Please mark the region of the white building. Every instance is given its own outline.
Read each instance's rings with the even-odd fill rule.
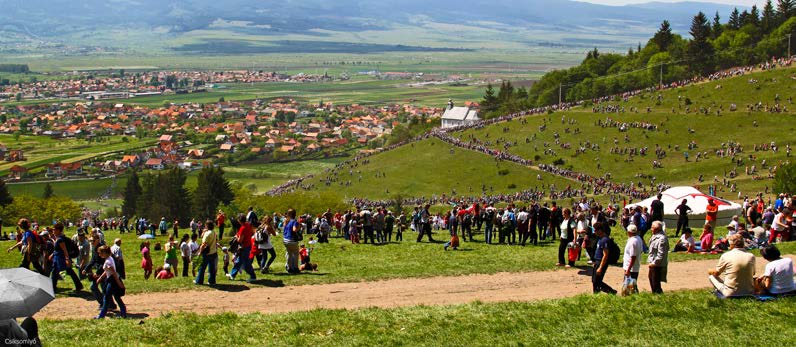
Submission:
[[[449,102],[448,106],[445,111],[442,117],[442,128],[448,128],[473,123],[480,120],[478,116],[477,111],[468,107],[454,107],[452,102]]]

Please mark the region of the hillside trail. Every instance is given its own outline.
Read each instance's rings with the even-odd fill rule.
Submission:
[[[131,315],[135,317],[157,317],[169,312],[190,312],[200,314],[231,312],[240,314],[257,312],[268,313],[282,313],[318,309],[353,309],[371,307],[387,308],[422,305],[441,305],[462,304],[476,301],[487,302],[530,301],[563,298],[592,292],[590,269],[585,267],[549,271],[485,274],[421,278],[411,278],[349,283],[275,287],[237,287],[239,291],[207,290],[185,290],[177,292],[144,293],[128,295],[123,298]],[[668,282],[663,285],[664,291],[706,289],[710,287],[706,272],[717,264],[716,259],[669,263]],[[50,319],[89,319],[97,315],[97,302],[75,297],[63,297],[53,301],[34,317]],[[620,267],[609,267],[605,281],[615,289],[619,290],[624,276]],[[639,280],[639,291],[650,291],[646,265],[642,265]],[[758,256],[756,262],[758,275],[762,272],[767,262]],[[232,284],[221,275],[219,284],[226,285]]]

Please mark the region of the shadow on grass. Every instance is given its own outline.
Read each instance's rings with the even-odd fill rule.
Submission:
[[[303,271],[295,274],[285,273],[287,272],[281,273],[275,273],[272,275],[277,276],[301,276],[305,275],[314,276],[326,276],[327,274],[328,273],[315,272]]]
[[[281,280],[259,279],[252,282],[251,283],[251,284],[256,285],[270,287],[274,288],[283,287],[285,286],[283,281]]]
[[[244,285],[238,284],[217,284],[213,286],[210,287],[212,288],[220,291],[231,292],[240,292],[245,291],[250,289],[250,288]]]

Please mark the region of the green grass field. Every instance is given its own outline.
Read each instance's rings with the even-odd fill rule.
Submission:
[[[278,255],[272,266],[272,274],[258,275],[259,279],[286,286],[329,283],[352,282],[411,277],[452,276],[471,274],[488,274],[502,272],[542,271],[556,269],[558,243],[543,243],[539,246],[521,246],[488,245],[483,242],[483,233],[475,234],[476,242],[464,242],[461,247],[462,251],[444,252],[442,242],[449,239],[447,231],[439,231],[434,234],[436,243],[415,243],[416,233],[409,231],[404,233],[404,241],[375,246],[368,244],[353,245],[341,238],[333,238],[329,244],[317,244],[312,254],[313,262],[319,263],[319,272],[288,276],[284,270],[284,249],[278,236],[273,241]],[[177,278],[168,281],[144,280],[139,250],[140,241],[133,235],[110,231],[106,233],[106,242],[121,236],[126,263],[127,277],[125,282],[128,293],[175,291],[197,287],[192,282],[193,278]],[[17,252],[8,253],[0,252],[0,268],[18,266],[21,258]],[[719,255],[684,254],[671,254],[670,261],[681,261],[701,259],[717,259]],[[784,255],[796,253],[796,242],[781,244],[780,249]],[[162,265],[165,252],[152,250],[151,256],[156,266]],[[59,285],[61,295],[71,294],[67,289],[74,285],[69,281],[61,281]],[[626,238],[625,233],[615,232],[613,236],[619,245],[624,245]],[[12,242],[4,241],[0,243],[0,249],[11,247]],[[157,241],[163,243],[167,241],[166,236],[158,236]],[[229,241],[229,224],[224,238]],[[240,276],[236,284],[249,285],[242,281]],[[222,276],[218,283],[229,283]],[[69,230],[66,235],[73,235],[75,230]],[[191,231],[183,229],[182,234]],[[578,265],[585,265],[585,259]],[[506,261],[494,261],[502,258]],[[677,240],[670,240],[672,244]]]
[[[405,197],[414,197],[451,194],[454,189],[457,195],[481,195],[482,184],[486,184],[487,194],[507,193],[541,186],[542,181],[548,185],[553,183],[558,187],[565,187],[573,182],[563,178],[546,174],[511,162],[498,162],[484,154],[453,147],[437,139],[428,139],[369,157],[369,163],[361,164],[351,169],[345,168],[336,173],[337,181],[328,186],[324,182],[327,176],[326,172],[318,174],[306,184],[313,184],[317,190],[338,192],[348,198],[363,197],[374,199],[386,199],[398,194]],[[537,180],[536,174],[542,174],[543,181]],[[350,186],[344,186],[339,183],[351,181]],[[508,170],[505,175],[499,174],[500,170]],[[377,173],[385,175],[377,177]]]
[[[143,345],[165,345],[180,341],[196,345],[218,346],[245,342],[272,345],[355,346],[387,345],[394,346],[437,346],[442,345],[493,346],[498,345],[521,346],[551,345],[562,346],[602,345],[621,346],[656,345],[687,346],[700,345],[731,346],[745,340],[748,345],[787,346],[796,341],[796,330],[792,329],[796,312],[796,298],[789,298],[763,303],[747,299],[719,300],[706,291],[684,291],[662,295],[642,294],[630,297],[599,295],[582,295],[570,298],[535,302],[478,303],[450,306],[422,306],[388,309],[373,308],[353,310],[317,310],[284,314],[251,314],[239,315],[232,313],[214,315],[174,314],[142,321],[109,319],[90,324],[83,320],[43,321],[38,324],[43,343],[54,345],[118,346],[134,342]]]
[[[109,189],[111,189],[111,197],[120,197],[126,183],[126,177],[118,177],[115,187],[113,187],[113,179],[93,179],[49,182],[55,195],[67,196],[75,200],[94,200],[99,198]],[[12,196],[23,195],[29,195],[35,197],[41,197],[44,192],[44,188],[47,183],[36,182],[38,183],[17,183],[7,184],[7,187]]]
[[[24,151],[25,161],[17,162],[0,162],[0,175],[6,175],[9,169],[15,165],[19,165],[29,169],[33,173],[41,171],[46,164],[61,162],[72,162],[104,157],[108,155],[128,152],[154,145],[156,139],[140,139],[124,136],[113,136],[104,142],[90,142],[78,139],[57,140],[44,136],[20,136],[18,142],[12,135],[0,134],[0,142],[10,149],[20,149]]]
[[[721,180],[735,166],[729,157],[720,158],[714,154],[724,143],[735,142],[743,145],[744,165],[755,165],[764,179],[769,172],[761,167],[764,158],[770,167],[788,159],[784,149],[786,145],[796,145],[791,133],[796,124],[793,114],[794,108],[786,99],[796,94],[796,87],[791,78],[796,72],[795,68],[759,73],[662,92],[662,104],[656,106],[657,94],[647,93],[624,102],[612,102],[607,104],[624,106],[628,112],[621,114],[593,114],[591,105],[549,115],[528,117],[526,126],[517,121],[454,134],[463,139],[473,136],[483,141],[493,141],[492,148],[504,149],[493,142],[497,139],[518,143],[507,150],[528,159],[540,158],[538,162],[549,164],[560,158],[566,162],[563,166],[598,177],[610,172],[613,181],[622,183],[650,181],[638,178],[639,173],[657,177],[656,182],[664,182],[673,185],[712,185],[714,176]],[[771,179],[755,180],[744,172],[744,166],[737,168],[739,176],[731,181],[737,183],[740,192],[751,196],[771,185]],[[609,118],[622,122],[648,122],[658,125],[658,132],[631,128],[628,132],[619,132],[618,128],[603,128],[595,125],[596,121]],[[746,112],[746,105],[759,102],[773,106],[776,94],[789,109],[789,113],[775,114],[764,112]],[[628,162],[629,155],[608,153],[614,145],[614,139],[618,140],[617,147],[650,148],[647,156],[635,156]],[[651,169],[656,145],[660,145],[667,153],[662,169]],[[783,149],[778,152],[753,152],[753,145],[774,142]],[[599,151],[588,150],[576,156],[575,149],[587,142],[601,146]],[[560,134],[560,143],[570,143],[573,148],[565,150],[555,144],[554,133]],[[711,115],[694,115],[694,109],[712,107]],[[708,151],[709,158],[696,163],[696,151]],[[685,98],[692,100],[691,114],[685,114]],[[557,155],[545,155],[544,143],[548,143]],[[697,149],[689,151],[686,146],[692,141],[699,145]],[[738,105],[738,111],[729,112],[731,102]],[[640,108],[640,113],[629,113],[630,106]],[[526,144],[525,139],[535,134],[537,139]],[[725,110],[718,116],[714,112],[720,105]],[[727,191],[718,195],[738,199]],[[690,152],[690,162],[685,162],[684,151]],[[537,129],[546,122],[548,126],[543,133]],[[747,159],[750,153],[758,157],[754,162]],[[748,83],[750,77],[760,81],[755,84]],[[697,181],[700,174],[704,176],[705,182]],[[678,96],[682,97],[682,107],[678,103]],[[575,127],[582,131],[574,135]],[[626,133],[630,142],[624,142]],[[652,112],[646,113],[648,105]],[[566,116],[564,124],[560,120]]]

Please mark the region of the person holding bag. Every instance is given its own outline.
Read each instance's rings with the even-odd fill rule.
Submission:
[[[575,222],[571,217],[571,210],[568,208],[564,208],[562,214],[562,221],[560,225],[560,241],[558,253],[558,262],[555,266],[564,266],[565,260],[565,254],[568,249],[569,243],[574,240],[574,234],[573,230],[576,228]],[[574,261],[572,261],[565,266],[569,268],[574,265]]]
[[[296,220],[296,211],[292,208],[287,211],[287,220],[284,224],[283,233],[283,243],[286,249],[286,271],[292,274],[296,274],[300,272],[299,261],[299,243],[303,238],[301,231],[301,227]]]

